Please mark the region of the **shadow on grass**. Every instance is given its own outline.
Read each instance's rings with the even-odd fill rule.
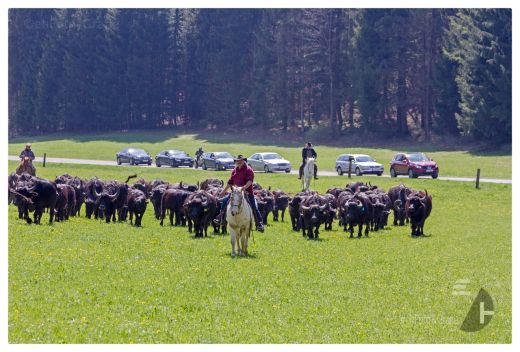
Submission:
[[[338,135],[328,135],[309,137],[305,137],[295,132],[284,132],[280,130],[273,131],[264,129],[221,130],[217,131],[205,130],[181,127],[146,130],[116,131],[108,133],[57,133],[41,136],[22,136],[14,138],[9,138],[9,143],[24,143],[29,140],[33,142],[47,142],[56,140],[67,139],[76,142],[95,142],[102,141],[128,144],[139,143],[161,143],[185,134],[193,134],[195,139],[215,144],[221,144],[238,143],[257,146],[302,147],[306,141],[312,140],[316,145],[345,148],[352,147],[380,148],[406,152],[433,152],[466,151],[472,155],[479,156],[508,156],[512,154],[511,144],[500,146],[487,146],[481,142],[464,137],[457,137],[447,138],[443,141],[435,142],[420,142],[410,137],[408,138],[397,137],[383,139],[374,135],[363,135],[356,131],[345,131]]]

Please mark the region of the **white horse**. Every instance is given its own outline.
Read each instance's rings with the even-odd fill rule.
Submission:
[[[252,210],[244,194],[242,187],[234,187],[233,185],[228,203],[226,213],[227,224],[231,237],[232,253],[230,254],[234,257],[236,255],[235,250],[235,243],[237,244],[238,250],[238,255],[248,256],[248,241],[250,233],[252,229],[253,215]]]
[[[306,163],[304,167],[303,177],[302,181],[303,187],[303,191],[307,191],[308,190],[310,186],[311,180],[314,174],[314,169],[315,159],[313,158],[307,158]]]

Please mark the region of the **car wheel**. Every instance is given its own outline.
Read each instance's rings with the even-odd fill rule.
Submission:
[[[338,175],[341,176],[343,175],[343,171],[340,166],[339,168],[338,166],[337,171]]]
[[[156,165],[157,167],[161,167],[161,166],[160,162],[156,161]]]
[[[438,173],[434,173],[433,175],[432,173],[432,178],[435,179],[439,178],[438,177]]]
[[[390,175],[393,179],[394,178],[397,176],[395,171],[394,168],[391,168],[390,171]]]
[[[410,169],[409,168],[408,173],[409,178],[414,178],[416,177],[412,169]]]
[[[121,161],[120,158],[117,158],[117,165],[121,165]]]
[[[203,170],[207,170],[207,166],[205,162],[203,162],[202,166]]]
[[[264,171],[265,173],[269,173],[270,171],[268,166],[266,165],[264,165]]]
[[[151,166],[151,161],[146,164],[149,166]]]
[[[285,170],[285,173],[290,173],[290,171],[292,170],[289,169]]]
[[[359,167],[358,166],[355,170],[356,176],[362,176],[362,173]]]
[[[378,173],[377,172],[377,176],[382,176],[382,172]]]

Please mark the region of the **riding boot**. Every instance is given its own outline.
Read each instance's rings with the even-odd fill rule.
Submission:
[[[213,221],[214,224],[216,225],[220,225],[222,221],[224,216],[224,212],[221,211],[215,218]]]
[[[253,217],[256,226],[256,230],[260,232],[264,232],[264,227],[262,219],[260,213],[258,212],[258,208],[256,204],[256,199],[255,201],[254,196],[250,196],[248,195],[247,199],[249,204],[252,209]]]
[[[299,175],[298,179],[301,179],[303,175],[303,166],[300,166],[299,171]]]
[[[317,174],[317,166],[315,163],[314,168],[314,178],[315,180],[318,179]]]

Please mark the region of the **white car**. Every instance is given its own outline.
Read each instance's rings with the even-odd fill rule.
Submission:
[[[264,153],[257,153],[253,155],[247,159],[248,164],[252,167],[254,171],[274,172],[275,171],[284,171],[288,174],[291,170],[291,163],[287,160],[281,157],[278,153],[266,152]]]
[[[339,176],[345,174],[343,173],[348,173],[349,165],[349,159],[352,158],[351,172],[356,174],[358,176],[365,174],[376,174],[380,177],[382,175],[384,170],[384,166],[368,155],[358,154],[342,154],[337,158],[335,168]]]

